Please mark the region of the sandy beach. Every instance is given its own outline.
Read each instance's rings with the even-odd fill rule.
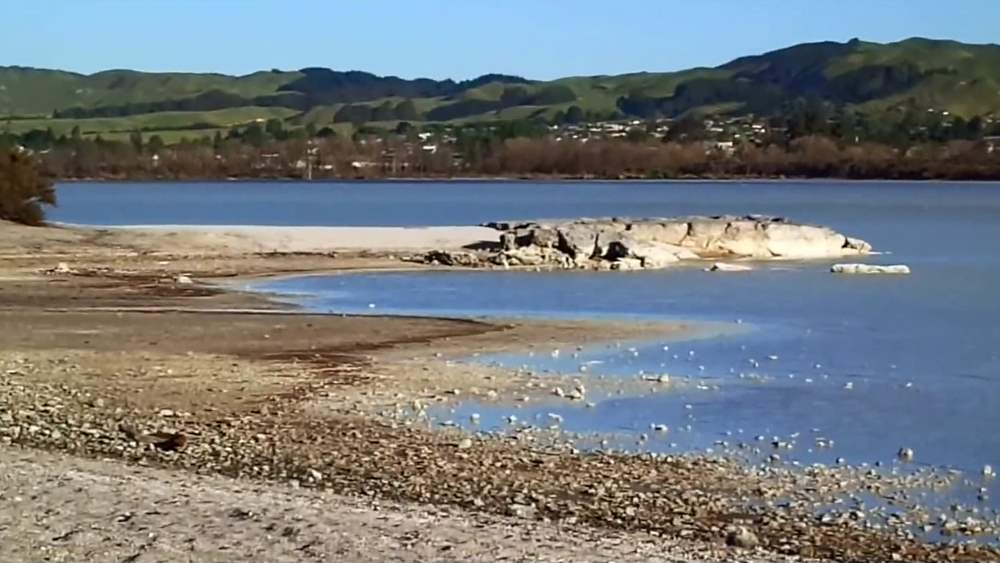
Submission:
[[[415,251],[442,248],[455,249],[488,241],[496,242],[497,232],[491,228],[472,226],[415,227],[359,227],[259,226],[215,226],[153,225],[140,227],[108,227],[116,231],[128,230],[170,244],[182,244],[186,246],[215,248],[224,247],[230,252],[249,253],[320,253],[336,251],[355,251],[362,250],[374,252]]]
[[[0,545],[17,560],[249,560],[272,561],[476,560],[861,561],[989,561],[999,556],[993,548],[931,546],[894,531],[868,529],[853,522],[818,524],[809,512],[819,490],[824,498],[870,491],[891,491],[899,484],[846,468],[825,471],[755,470],[724,459],[575,454],[554,444],[466,435],[380,414],[420,403],[443,404],[470,396],[493,400],[547,392],[526,375],[448,361],[475,352],[510,351],[649,337],[680,337],[693,328],[683,324],[546,321],[478,321],[447,319],[303,315],[263,296],[226,290],[216,282],[249,276],[423,266],[401,262],[401,253],[477,243],[487,234],[481,228],[383,229],[162,227],[137,229],[27,228],[0,223],[0,495]]]

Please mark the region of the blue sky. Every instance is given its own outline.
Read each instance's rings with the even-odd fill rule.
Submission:
[[[91,72],[112,68],[129,68],[152,71],[208,71],[242,74],[262,69],[324,66],[342,70],[354,69],[406,77],[469,78],[488,72],[512,73],[539,79],[586,74],[609,74],[643,70],[660,71],[719,64],[739,56],[758,53],[804,41],[861,39],[890,42],[914,35],[979,43],[1000,42],[1000,0],[563,0],[360,0],[356,1],[258,0],[115,0],[11,0],[3,5],[3,31],[0,35],[0,66],[13,64]]]

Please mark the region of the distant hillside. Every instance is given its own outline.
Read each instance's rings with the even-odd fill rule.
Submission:
[[[645,92],[634,92],[619,101],[619,106],[625,113],[641,115],[655,114],[670,115],[717,104],[729,104],[731,113],[776,113],[797,98],[816,97],[838,105],[853,106],[863,111],[905,106],[943,110],[967,117],[1000,113],[1000,45],[974,45],[917,38],[890,44],[869,43],[856,40],[845,43],[826,42],[799,45],[761,55],[741,58],[709,71],[687,71],[674,78],[672,91],[658,96]]]
[[[674,117],[693,111],[766,115],[780,113],[799,98],[814,98],[863,111],[881,111],[897,107],[932,108],[963,116],[1000,114],[1000,45],[968,45],[952,41],[911,39],[887,45],[860,41],[803,44],[755,56],[741,58],[715,68],[701,68],[669,73],[641,73],[612,76],[572,77],[545,82],[492,73],[467,81],[383,77],[364,72],[309,68],[296,71],[264,71],[238,77],[218,74],[160,73],[115,70],[86,75],[62,71],[0,66],[0,115],[8,117],[11,129],[79,127],[85,133],[119,133],[132,129],[155,130],[156,124],[169,123],[168,130],[224,128],[278,116],[299,125],[316,125],[436,121],[447,122],[524,119],[647,118]]]

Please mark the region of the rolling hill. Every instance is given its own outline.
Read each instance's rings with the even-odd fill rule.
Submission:
[[[232,127],[258,119],[280,118],[298,126],[310,123],[320,127],[336,124],[412,122],[460,122],[532,118],[553,119],[575,106],[578,114],[600,117],[637,118],[671,117],[708,109],[736,114],[774,115],[801,98],[816,98],[864,112],[885,111],[896,107],[931,108],[963,116],[1000,115],[1000,45],[967,45],[952,41],[915,38],[885,45],[861,41],[809,43],[738,59],[714,68],[698,68],[676,72],[648,72],[610,76],[571,77],[550,81],[535,81],[515,76],[488,74],[466,81],[403,78],[311,67],[296,71],[263,71],[244,76],[188,73],[150,73],[116,69],[90,75],[21,67],[0,67],[0,113],[13,131],[48,127],[64,130],[78,124],[85,133],[117,133],[137,129],[149,131]]]

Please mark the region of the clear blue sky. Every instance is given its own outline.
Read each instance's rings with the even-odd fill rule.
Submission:
[[[410,0],[309,1],[305,0],[132,0],[5,0],[0,38],[0,65],[23,65],[91,72],[112,68],[129,68],[152,71],[209,71],[239,74],[270,68],[295,69],[312,65],[404,76],[465,79],[489,72],[503,72],[541,79],[572,75],[674,70],[694,66],[719,64],[731,59],[807,41],[862,39],[876,41],[893,41],[912,36],[955,39],[975,43],[1000,43],[1000,0]]]

